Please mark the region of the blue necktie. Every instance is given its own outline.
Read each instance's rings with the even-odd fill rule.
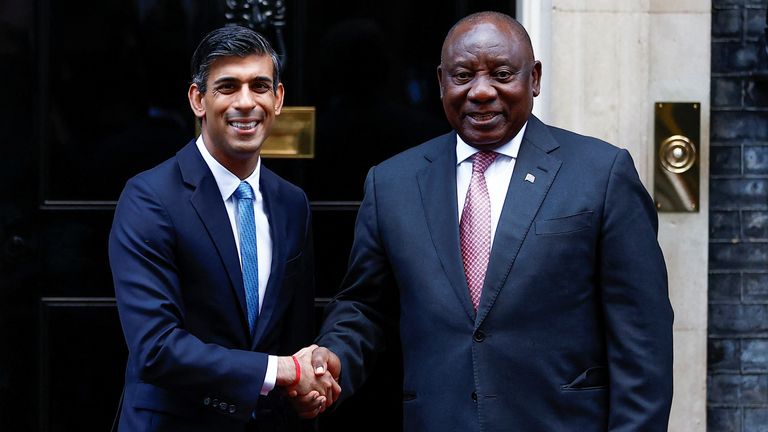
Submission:
[[[254,195],[251,187],[247,182],[242,181],[235,192],[235,196],[238,201],[238,217],[241,261],[249,328],[252,336],[254,330],[259,308],[258,275],[258,265],[255,221],[253,203]]]

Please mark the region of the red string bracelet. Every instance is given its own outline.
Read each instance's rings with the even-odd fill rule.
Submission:
[[[299,363],[296,357],[295,356],[291,356],[293,360],[295,367],[296,373],[294,382],[291,385],[291,387],[297,386],[299,384],[301,376],[301,368]]]

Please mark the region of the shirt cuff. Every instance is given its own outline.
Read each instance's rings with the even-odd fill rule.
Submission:
[[[260,395],[266,395],[274,389],[276,383],[277,371],[277,365],[278,361],[277,356],[269,355],[268,358],[268,363],[266,373]]]

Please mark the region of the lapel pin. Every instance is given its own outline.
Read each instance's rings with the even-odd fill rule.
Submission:
[[[532,183],[536,182],[535,181],[535,176],[529,173],[527,173],[525,179],[525,181]]]

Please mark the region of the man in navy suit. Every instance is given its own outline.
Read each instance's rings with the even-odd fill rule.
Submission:
[[[314,300],[310,210],[304,193],[262,165],[259,151],[282,107],[284,92],[276,53],[262,36],[245,27],[229,26],[211,32],[201,42],[192,59],[193,80],[188,93],[191,108],[201,122],[201,135],[164,163],[129,180],[118,202],[109,243],[109,254],[120,318],[129,351],[119,427],[121,431],[264,431],[293,430],[299,422],[280,387],[306,396],[292,400],[302,403],[299,415],[315,415],[325,401],[325,394],[336,385],[328,374],[316,381],[312,370],[301,371],[297,360],[308,361],[309,350],[295,351],[311,342]]]
[[[438,76],[444,111],[455,131],[404,152],[371,169],[365,184],[365,196],[359,211],[348,271],[341,291],[328,306],[317,344],[312,363],[323,373],[340,374],[344,398],[362,385],[378,352],[384,349],[386,323],[398,322],[403,364],[403,419],[405,431],[514,431],[537,432],[572,431],[666,431],[672,395],[672,310],[669,302],[665,264],[657,239],[657,214],[627,151],[595,139],[545,125],[532,114],[533,98],[539,94],[542,65],[534,59],[530,40],[523,26],[505,14],[484,12],[465,17],[450,30],[444,42]]]

